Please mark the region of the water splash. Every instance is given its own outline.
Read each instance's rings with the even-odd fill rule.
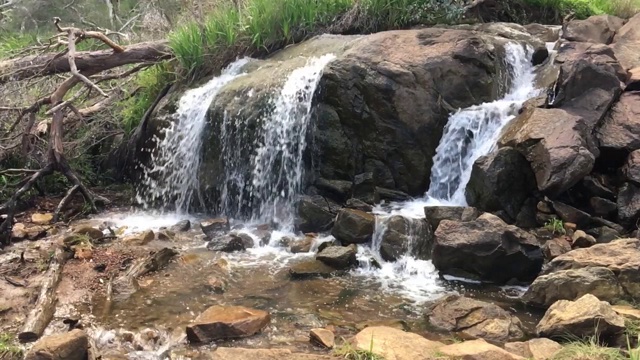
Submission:
[[[439,145],[436,150],[431,175],[430,187],[427,193],[427,197],[454,205],[466,205],[465,192],[466,185],[470,179],[473,163],[480,157],[489,153],[495,148],[501,129],[516,116],[518,111],[526,100],[539,94],[540,90],[534,87],[534,75],[531,63],[531,49],[525,50],[521,45],[509,43],[506,47],[506,59],[512,79],[511,89],[504,98],[492,102],[479,105],[460,110],[450,116]]]
[[[147,210],[156,206],[166,207],[170,204],[175,203],[175,210],[179,213],[188,213],[195,197],[199,197],[199,187],[198,172],[201,160],[202,133],[206,124],[206,114],[212,101],[222,88],[237,77],[244,75],[241,70],[251,59],[245,58],[236,61],[223,70],[220,76],[214,78],[201,87],[189,90],[181,97],[175,116],[175,120],[162,132],[162,136],[153,138],[156,145],[156,152],[151,155],[150,165],[143,167],[143,176],[136,200]]]

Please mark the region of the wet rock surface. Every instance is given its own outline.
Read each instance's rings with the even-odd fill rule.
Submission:
[[[349,209],[344,209],[339,212],[333,227],[331,233],[335,238],[345,244],[360,244],[368,242],[371,240],[375,226],[375,219],[374,215],[359,210]]]
[[[256,334],[269,324],[270,320],[270,315],[265,311],[236,306],[212,306],[200,315],[186,328],[187,338],[190,342],[199,343],[208,343],[216,340],[240,338]]]
[[[344,247],[342,246],[330,246],[325,248],[316,255],[316,259],[336,269],[345,269],[350,267],[356,265],[356,259],[357,247],[354,245]]]
[[[397,261],[402,255],[410,254],[419,259],[430,259],[431,251],[433,244],[433,232],[427,222],[422,219],[416,219],[394,215],[387,219],[383,219],[379,220],[384,230],[381,235],[380,252],[383,259],[387,261]]]

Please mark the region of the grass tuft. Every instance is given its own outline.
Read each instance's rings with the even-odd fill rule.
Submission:
[[[22,356],[22,349],[16,345],[15,340],[15,336],[5,333],[0,333],[0,359],[20,359]]]
[[[619,349],[606,347],[601,346],[597,337],[594,336],[586,339],[573,339],[569,344],[564,345],[563,349],[554,355],[550,360],[622,360],[627,359]]]

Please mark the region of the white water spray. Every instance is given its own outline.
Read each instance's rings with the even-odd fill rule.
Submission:
[[[212,101],[223,87],[236,78],[243,75],[241,71],[244,65],[248,63],[250,59],[245,58],[230,64],[219,76],[212,79],[203,86],[188,91],[181,97],[174,121],[163,132],[164,136],[154,138],[157,151],[151,155],[150,165],[144,168],[143,177],[141,183],[143,189],[137,194],[137,201],[147,209],[157,206],[166,206],[175,202],[175,210],[179,213],[188,213],[191,204],[195,196],[199,196],[199,184],[198,173],[201,161],[200,157],[202,142],[202,133],[206,124],[206,114]]]

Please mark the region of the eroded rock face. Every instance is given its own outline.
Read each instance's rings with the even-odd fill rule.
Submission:
[[[414,219],[396,215],[386,219],[380,219],[381,222],[385,229],[382,235],[380,247],[380,253],[383,259],[387,261],[394,261],[406,254],[410,254],[420,259],[426,259],[430,258],[433,239],[433,233],[428,223],[423,219]]]
[[[38,340],[25,356],[25,360],[43,360],[47,359],[84,360],[87,355],[89,343],[87,334],[83,330],[76,329],[69,332],[47,336]]]
[[[432,341],[416,334],[389,327],[379,326],[371,326],[362,330],[350,340],[353,347],[358,350],[369,351],[385,359],[394,360],[405,360],[430,359],[434,357],[437,349],[443,346],[441,342]]]
[[[597,244],[591,247],[583,249],[577,249],[557,257],[544,266],[542,271],[542,275],[553,274],[560,271],[572,269],[581,269],[597,267],[605,268],[611,271],[615,276],[617,281],[627,294],[636,299],[640,298],[640,240],[636,239],[621,239],[603,244]]]
[[[623,27],[619,29],[615,37],[612,46],[615,52],[616,57],[624,68],[626,70],[630,70],[640,65],[640,14],[637,14],[628,21]]]
[[[575,301],[561,300],[553,304],[547,311],[536,327],[536,331],[539,336],[562,338],[570,335],[583,338],[596,335],[599,338],[617,334],[623,331],[625,327],[624,319],[614,311],[609,303],[600,300],[591,294],[587,294]]]
[[[536,238],[524,231],[512,225],[508,225],[496,216],[486,213],[474,221],[462,222],[443,220],[434,234],[434,245],[432,255],[433,263],[437,269],[444,273],[451,274],[462,272],[485,280],[499,282],[504,282],[514,278],[523,280],[531,279],[537,275],[542,265],[543,259],[541,248]]]
[[[504,147],[486,156],[480,157],[473,165],[471,176],[466,188],[465,194],[468,204],[477,208],[482,211],[495,212],[503,209],[512,219],[516,219],[525,201],[536,188],[535,178],[528,162],[525,157],[516,150],[509,147]]]
[[[640,115],[640,92],[625,92],[620,97],[619,101],[615,103],[605,118],[603,124],[597,131],[597,136],[601,147],[619,150],[633,151],[640,148],[640,124],[637,120]]]
[[[570,41],[604,44],[609,44],[613,41],[615,33],[624,25],[624,20],[615,16],[607,15],[597,15],[584,20],[572,20],[564,27],[562,37]]]
[[[331,233],[335,238],[345,244],[359,244],[368,242],[371,240],[375,226],[375,219],[374,215],[359,210],[349,209],[344,209],[339,212]]]
[[[479,338],[496,343],[503,343],[520,339],[524,336],[520,320],[513,316],[508,312],[496,305],[456,295],[450,295],[439,300],[433,304],[427,314],[430,324],[446,331],[455,332],[459,332],[465,335],[475,338]]]
[[[600,300],[612,302],[623,298],[625,294],[614,273],[610,270],[604,267],[587,267],[587,268],[563,270],[540,276],[534,280],[523,297],[523,301],[535,306],[548,307],[559,300],[575,300],[586,294],[591,294],[595,296]]]
[[[200,315],[186,328],[187,338],[190,342],[199,343],[206,343],[217,340],[238,338],[250,336],[256,334],[269,324],[270,320],[270,315],[265,311],[238,306],[212,306]]]

